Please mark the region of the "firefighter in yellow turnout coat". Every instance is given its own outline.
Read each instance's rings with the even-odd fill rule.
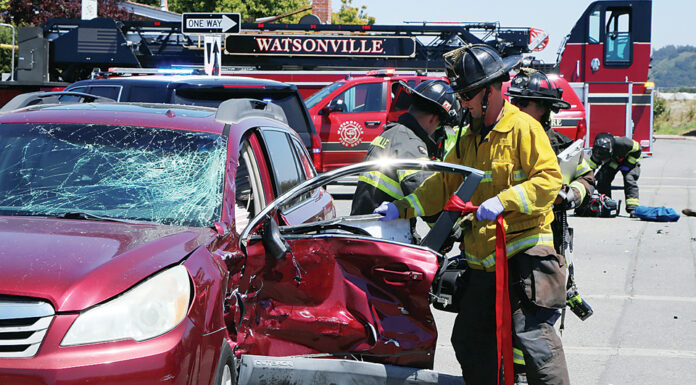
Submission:
[[[452,342],[466,385],[494,384],[497,377],[495,310],[495,217],[502,212],[506,223],[507,252],[510,270],[510,293],[514,344],[522,348],[529,384],[569,384],[568,373],[560,339],[552,327],[565,303],[565,268],[563,258],[554,251],[551,226],[553,219],[552,205],[561,187],[561,172],[547,135],[539,122],[503,99],[500,87],[512,66],[487,45],[471,45],[448,54],[450,83],[473,117],[469,130],[444,160],[485,171],[485,175],[470,201],[479,207],[469,227],[463,230],[462,253],[469,267],[460,280],[461,290],[454,299],[459,310],[452,335]],[[378,207],[375,211],[385,215],[385,219],[430,215],[441,210],[462,182],[462,177],[453,174],[435,173],[413,192],[402,199]]]
[[[497,196],[502,204],[505,213],[508,257],[535,245],[553,246],[550,224],[553,220],[552,204],[561,186],[561,176],[555,154],[551,148],[548,137],[539,123],[528,115],[520,112],[518,108],[506,102],[501,117],[486,139],[482,139],[478,130],[471,129],[464,134],[459,145],[461,158],[457,159],[457,151],[450,151],[444,162],[463,164],[484,171],[485,175],[471,199],[473,205],[480,205],[488,199]],[[422,184],[415,192],[404,199],[395,201],[395,205],[400,209],[400,217],[406,218],[431,215],[440,211],[463,180],[459,174],[436,173]],[[495,222],[488,220],[481,221],[473,219],[472,230],[464,233],[463,243],[467,262],[472,269],[495,271]]]

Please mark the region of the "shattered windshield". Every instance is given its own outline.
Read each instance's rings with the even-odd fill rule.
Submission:
[[[226,138],[217,134],[127,126],[27,123],[27,124],[0,124],[0,215],[36,215],[59,216],[72,212],[84,213],[111,218],[141,220],[173,225],[205,227],[220,219],[226,150]]]

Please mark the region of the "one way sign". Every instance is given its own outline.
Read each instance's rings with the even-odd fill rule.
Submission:
[[[184,13],[182,16],[182,33],[198,33],[202,34],[209,33],[221,33],[236,34],[240,32],[241,18],[239,13]]]

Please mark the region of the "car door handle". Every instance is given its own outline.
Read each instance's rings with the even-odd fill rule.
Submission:
[[[377,275],[381,275],[385,280],[398,282],[415,281],[422,281],[424,278],[424,273],[415,271],[397,271],[383,268],[379,267],[374,267],[373,272]]]
[[[374,120],[376,121],[366,121],[365,124],[366,126],[371,127],[377,126],[382,122],[378,120]]]

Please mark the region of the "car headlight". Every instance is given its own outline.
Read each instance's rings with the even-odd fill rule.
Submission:
[[[184,266],[179,265],[161,272],[135,286],[114,299],[94,307],[82,313],[77,317],[61,342],[61,346],[68,346],[126,339],[141,341],[161,335],[175,328],[183,319],[187,312],[191,295],[190,280],[188,272]]]

